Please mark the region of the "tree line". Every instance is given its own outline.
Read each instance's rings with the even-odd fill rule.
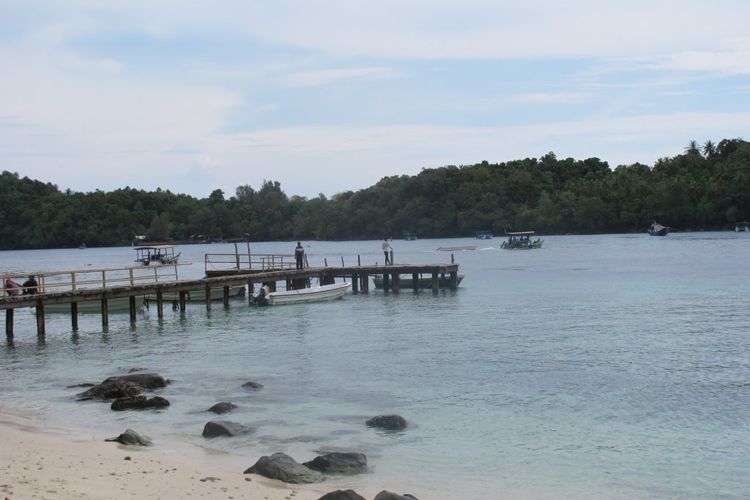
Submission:
[[[419,174],[385,177],[373,186],[328,197],[287,196],[278,181],[264,181],[258,189],[242,184],[229,198],[219,189],[203,199],[159,189],[151,192],[127,187],[109,192],[75,192],[5,171],[0,176],[0,249],[14,249],[129,245],[138,234],[153,240],[189,241],[239,239],[258,241],[377,239],[415,232],[420,238],[468,236],[481,229],[499,234],[513,230],[534,230],[546,234],[575,234],[643,231],[653,219],[678,230],[720,229],[750,218],[750,143],[741,139],[726,139],[716,143],[691,141],[680,155],[658,159],[652,167],[638,163],[610,168],[607,162],[594,157],[583,160],[559,159],[553,154],[495,164],[487,163],[424,169]]]

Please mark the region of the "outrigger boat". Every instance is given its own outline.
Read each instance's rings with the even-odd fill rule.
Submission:
[[[149,265],[153,263],[165,265],[176,264],[181,253],[175,254],[175,246],[166,244],[158,244],[156,245],[140,246],[135,248],[137,256],[135,261],[140,263],[143,265]]]
[[[332,284],[300,289],[272,292],[268,292],[268,286],[263,286],[255,298],[256,303],[263,305],[283,305],[334,300],[342,297],[350,287],[352,283],[336,283]]]
[[[432,289],[432,276],[417,277],[418,289]],[[438,288],[451,288],[450,277],[442,274],[438,277]],[[406,289],[413,288],[414,283],[412,277],[404,277],[399,280],[401,288]],[[383,275],[373,275],[372,278],[376,289],[382,289],[384,285]],[[459,274],[456,280],[456,286],[460,285],[461,281],[464,279],[465,275]]]
[[[519,249],[537,249],[542,248],[543,240],[539,238],[535,240],[531,240],[531,236],[536,233],[533,231],[525,231],[521,232],[506,232],[507,240],[501,244],[501,248],[510,250]]]

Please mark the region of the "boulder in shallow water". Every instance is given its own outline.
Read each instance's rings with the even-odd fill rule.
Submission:
[[[330,492],[322,496],[317,500],[366,500],[365,498],[358,494],[353,490],[349,489],[350,490],[338,490]]]
[[[257,382],[252,381],[248,381],[241,386],[244,388],[254,390],[258,390],[263,388],[264,386],[261,384]]]
[[[276,479],[284,482],[296,484],[305,483],[312,483],[322,481],[323,475],[302,465],[286,454],[278,452],[270,456],[263,456],[252,466],[243,472],[246,473],[255,473],[271,479]]]
[[[112,442],[118,442],[125,445],[142,446],[151,446],[152,442],[148,437],[142,436],[134,430],[130,429],[126,429],[125,432],[114,438],[105,439],[105,441]]]
[[[119,411],[131,409],[145,409],[162,408],[170,406],[170,402],[165,398],[158,396],[148,398],[142,395],[117,399],[112,403],[111,408],[112,410]]]
[[[313,470],[329,474],[354,474],[364,472],[367,467],[367,458],[363,453],[349,452],[334,452],[318,456],[313,460],[303,463],[303,465]]]
[[[149,390],[166,387],[171,382],[156,373],[142,373],[132,373],[125,375],[115,376],[107,378],[103,383],[111,381],[117,381],[117,380],[131,383],[141,387],[141,388]]]
[[[109,380],[96,385],[77,395],[77,400],[79,401],[95,399],[100,400],[107,400],[131,397],[136,396],[142,392],[141,387],[129,382],[118,380]]]
[[[418,500],[415,496],[408,494],[401,495],[385,490],[380,491],[374,498],[374,500]]]
[[[367,426],[379,428],[387,430],[402,430],[406,428],[407,424],[406,420],[401,415],[381,415],[369,419],[365,422]]]
[[[231,437],[256,431],[253,427],[247,426],[237,423],[229,421],[221,421],[217,420],[215,421],[210,421],[205,424],[203,429],[202,436],[207,438],[222,437],[220,436]]]
[[[219,402],[212,406],[212,407],[207,410],[216,414],[222,414],[227,413],[238,407],[236,405],[230,402]]]

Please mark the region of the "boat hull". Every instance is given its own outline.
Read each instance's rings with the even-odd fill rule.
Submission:
[[[129,313],[130,307],[129,297],[124,297],[120,298],[107,299],[107,309],[109,314]],[[101,300],[77,301],[77,310],[79,314],[101,314]],[[44,308],[45,314],[67,314],[71,312],[71,303],[61,303],[59,304],[46,304]],[[145,296],[136,296],[136,310],[141,310],[147,307],[147,302]]]
[[[326,301],[334,300],[342,297],[350,287],[351,283],[338,283],[334,284],[296,290],[290,290],[270,293],[266,297],[268,305],[282,305]]]
[[[427,277],[422,277],[418,278],[418,289],[432,289],[432,276]],[[439,288],[451,288],[450,277],[448,276],[439,276],[438,283]],[[413,278],[400,278],[400,288],[405,289],[413,288],[414,286]],[[383,289],[383,280],[382,275],[375,275],[377,276],[372,276],[375,288],[378,289]],[[457,277],[456,286],[459,286],[465,275],[458,275]]]

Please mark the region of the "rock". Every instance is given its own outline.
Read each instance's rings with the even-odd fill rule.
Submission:
[[[415,496],[408,494],[401,495],[387,491],[388,490],[383,490],[377,494],[374,498],[374,500],[418,500]]]
[[[103,383],[111,381],[118,381],[116,380],[132,383],[144,389],[154,389],[166,387],[171,382],[156,373],[129,373],[131,374],[109,377]]]
[[[254,428],[230,421],[210,421],[205,424],[202,434],[203,437],[210,438],[225,436],[231,437],[237,435],[249,433],[254,431]]]
[[[336,474],[354,474],[364,472],[367,467],[367,457],[362,453],[344,452],[334,452],[319,456],[311,461],[302,464],[309,468],[323,473]]]
[[[358,494],[353,490],[349,489],[350,490],[338,490],[325,494],[317,500],[366,500],[365,498]]]
[[[165,398],[158,396],[148,398],[142,395],[116,399],[111,406],[111,410],[119,411],[131,409],[139,409],[162,408],[170,406],[170,402]]]
[[[125,445],[144,446],[150,446],[152,443],[150,439],[144,436],[142,436],[135,431],[131,429],[126,429],[125,432],[114,438],[105,439],[105,441],[112,442],[118,442]]]
[[[130,397],[136,396],[141,393],[142,389],[137,385],[124,381],[116,380],[106,381],[94,386],[87,390],[77,395],[77,401],[96,399],[101,400],[106,400]]]
[[[367,426],[381,428],[387,430],[401,430],[407,427],[407,421],[400,415],[381,415],[371,418],[365,422]]]
[[[93,387],[97,384],[91,383],[79,383],[81,384],[77,384],[66,386],[66,388],[88,388]]]
[[[248,389],[257,390],[262,389],[264,386],[261,384],[256,382],[250,381],[248,381],[241,386]]]
[[[222,414],[227,413],[236,408],[238,406],[230,402],[219,402],[207,410],[216,414]]]
[[[322,481],[323,475],[306,467],[284,453],[275,453],[272,455],[262,457],[252,466],[243,472],[246,473],[255,473],[271,479],[277,479],[289,483],[312,483]]]

